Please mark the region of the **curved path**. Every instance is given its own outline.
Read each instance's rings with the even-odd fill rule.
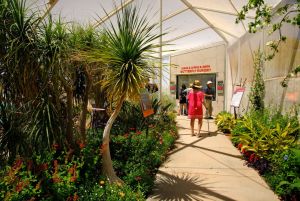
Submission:
[[[269,188],[265,182],[254,169],[250,168],[245,165],[245,161],[241,159],[241,155],[238,150],[234,147],[226,136],[220,133],[216,132],[216,127],[213,120],[209,120],[210,135],[207,135],[208,131],[208,121],[204,120],[202,129],[203,137],[191,137],[189,126],[189,121],[186,116],[178,116],[177,119],[179,131],[179,138],[176,142],[176,148],[170,152],[167,161],[160,167],[156,178],[154,190],[147,200],[148,201],[164,200],[165,201],[209,201],[279,201],[277,197]]]

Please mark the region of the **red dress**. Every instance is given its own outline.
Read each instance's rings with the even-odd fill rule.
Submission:
[[[200,91],[197,91],[193,89],[193,90],[190,91],[188,95],[188,104],[189,102],[188,109],[188,118],[203,118],[203,109],[202,104],[204,100],[204,93]]]

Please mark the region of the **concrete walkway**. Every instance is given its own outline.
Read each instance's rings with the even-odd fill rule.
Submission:
[[[189,127],[189,121],[186,116],[179,116],[177,119],[180,136],[176,143],[176,149],[172,150],[166,162],[160,167],[156,178],[154,190],[147,200],[148,201],[162,200],[169,201],[190,201],[194,200],[198,201],[202,200],[207,201],[215,200],[224,201],[279,201],[277,197],[269,188],[265,182],[254,169],[250,168],[245,165],[245,161],[241,159],[241,155],[237,149],[232,145],[229,139],[225,135],[216,132],[216,126],[211,119],[209,125],[211,134],[207,136],[208,130],[207,120],[204,120],[202,129],[203,137],[192,137]]]

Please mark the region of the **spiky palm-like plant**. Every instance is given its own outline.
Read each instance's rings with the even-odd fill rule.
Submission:
[[[113,168],[112,163],[109,146],[110,132],[112,126],[119,113],[125,99],[135,99],[139,94],[140,90],[153,72],[153,67],[149,61],[154,58],[151,55],[159,45],[154,43],[161,36],[155,33],[155,29],[157,28],[157,24],[150,24],[145,14],[140,13],[136,6],[131,5],[122,9],[116,15],[117,22],[115,26],[111,21],[109,25],[104,31],[104,44],[101,49],[92,51],[87,54],[90,60],[99,60],[106,64],[104,81],[103,79],[102,86],[107,91],[108,99],[114,105],[114,109],[105,127],[103,134],[102,154],[103,162],[103,172],[111,182],[121,181],[116,175]]]

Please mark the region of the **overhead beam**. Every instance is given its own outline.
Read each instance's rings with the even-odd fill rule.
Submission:
[[[227,44],[228,42],[228,41],[222,32],[221,33],[218,29],[214,28],[214,25],[205,17],[195,8],[192,6],[193,5],[189,3],[188,0],[181,0],[182,4],[183,3],[189,8],[199,17],[214,30]]]
[[[201,10],[213,12],[218,13],[230,15],[234,16],[238,16],[238,13],[236,12],[232,12],[219,10],[215,9],[207,8],[196,6],[194,8]],[[245,17],[250,19],[254,19],[254,17],[250,16],[245,16]],[[233,7],[235,8],[234,5]]]
[[[247,41],[250,51],[251,49],[250,53],[251,51],[252,58],[254,58],[254,54],[252,50],[251,44],[248,39],[248,43]],[[231,1],[233,0],[229,0],[229,1],[231,5],[238,14],[238,11],[235,6],[233,2]],[[245,25],[244,21],[242,20],[241,22],[244,30],[246,34],[247,31],[248,32]]]
[[[216,26],[214,26],[214,28],[220,30],[218,31],[222,31],[222,32],[227,34],[233,37],[234,38],[239,38],[239,36],[233,34],[227,31],[226,31],[223,29]]]
[[[133,2],[135,0],[128,0],[126,1],[119,6],[108,14],[103,18],[102,18],[96,22],[93,26],[94,28],[95,26],[95,28],[99,26],[105,22],[118,12],[129,4]]]
[[[159,95],[160,93],[159,100],[162,101],[162,92],[163,86],[162,88],[163,77],[163,73],[162,56],[162,43],[163,45],[162,41],[163,27],[163,5],[162,1],[164,0],[160,0],[160,18],[159,29],[160,33],[159,42],[160,43],[159,48],[159,61],[160,59],[159,63],[160,73],[159,79],[160,77],[160,87],[159,91],[160,89]]]
[[[211,28],[209,27],[204,27],[206,28],[202,28],[186,33],[187,34],[183,34],[181,35],[166,41],[164,41],[164,44],[169,43],[174,41],[188,36],[202,31]]]
[[[186,8],[176,11],[175,12],[168,15],[164,17],[163,17],[162,21],[165,21],[173,17],[175,17],[175,16],[180,14],[188,10],[189,10],[189,8]]]
[[[238,11],[232,1],[233,0],[229,0],[230,3],[233,8],[236,12],[237,15],[238,13]],[[245,26],[244,21],[241,21],[243,27],[245,32],[247,32],[247,30]],[[254,18],[253,17],[253,19],[254,19]]]

